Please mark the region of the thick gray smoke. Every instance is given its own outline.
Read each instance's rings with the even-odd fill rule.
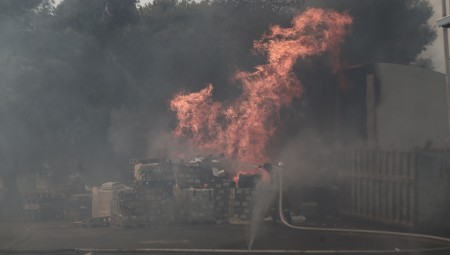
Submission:
[[[240,88],[229,86],[231,75],[238,69],[248,70],[264,61],[264,57],[251,54],[252,42],[266,32],[270,24],[288,25],[294,15],[310,5],[348,11],[356,20],[344,48],[342,58],[346,65],[376,61],[409,63],[436,37],[426,22],[432,13],[426,1],[413,0],[333,1],[272,1],[240,0],[191,2],[170,0],[160,1],[138,8],[135,0],[64,0],[55,8],[45,0],[8,0],[0,2],[0,97],[0,145],[1,174],[6,178],[21,173],[37,171],[44,163],[60,175],[80,170],[79,165],[83,165],[83,174],[96,177],[92,182],[103,182],[117,175],[127,167],[128,157],[163,157],[181,153],[189,147],[172,139],[170,133],[175,124],[174,116],[168,109],[168,102],[177,92],[198,90],[211,82],[215,84],[214,99],[226,100],[240,94]],[[289,137],[301,136],[302,130],[313,129],[323,144],[327,144],[329,124],[332,115],[334,83],[326,56],[298,64],[296,72],[306,87],[305,97],[283,113],[284,119],[279,138],[274,144],[274,157],[279,157]]]

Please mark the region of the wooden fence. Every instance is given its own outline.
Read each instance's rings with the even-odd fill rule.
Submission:
[[[345,150],[341,152],[340,161],[339,182],[342,190],[341,199],[341,211],[344,215],[353,216],[374,221],[403,226],[413,227],[415,224],[416,214],[416,161],[417,155],[413,152],[384,151],[368,150]]]

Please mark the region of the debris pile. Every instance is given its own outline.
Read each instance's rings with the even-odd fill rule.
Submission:
[[[145,227],[158,224],[167,224],[175,222],[202,223],[225,223],[232,219],[238,219],[242,222],[247,222],[250,218],[255,184],[258,179],[258,175],[240,175],[239,186],[231,179],[235,176],[226,176],[230,171],[225,171],[225,159],[221,157],[202,157],[198,156],[186,162],[173,163],[169,160],[165,159],[130,160],[130,170],[131,182],[127,185],[117,182],[107,182],[98,187],[92,187],[91,191],[80,182],[74,182],[70,184],[59,184],[59,191],[44,192],[43,188],[50,185],[42,185],[39,191],[35,188],[28,191],[24,206],[28,220],[45,220],[66,219],[78,226],[103,226],[107,224],[117,228],[124,228]],[[28,183],[29,179],[24,179],[24,184]]]
[[[202,188],[206,182],[206,177],[205,170],[202,166],[202,162],[204,158],[198,157],[191,160],[187,164],[182,163],[178,166],[176,171],[175,178],[177,186],[182,189],[185,188],[195,187],[196,188]]]

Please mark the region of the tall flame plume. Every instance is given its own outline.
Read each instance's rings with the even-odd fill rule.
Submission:
[[[253,72],[238,71],[234,78],[242,87],[242,93],[238,99],[226,104],[212,100],[213,86],[210,84],[202,91],[186,94],[178,94],[171,100],[170,105],[172,111],[176,112],[178,124],[174,132],[174,136],[187,138],[195,146],[199,149],[211,152],[221,153],[244,162],[262,163],[268,160],[268,152],[267,148],[276,131],[280,118],[280,109],[290,105],[295,98],[299,98],[302,94],[302,85],[293,72],[293,66],[298,60],[328,52],[331,58],[331,64],[335,73],[339,68],[339,61],[340,45],[343,41],[348,27],[352,22],[352,18],[348,15],[329,10],[310,8],[293,19],[292,27],[286,28],[275,26],[271,27],[269,32],[260,39],[254,42],[254,50],[258,53],[267,56],[267,64],[256,66]]]

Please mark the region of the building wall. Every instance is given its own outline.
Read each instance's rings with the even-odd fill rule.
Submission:
[[[349,79],[349,90],[340,92],[341,105],[341,139],[344,147],[349,148],[350,154],[338,157],[341,183],[343,212],[347,214],[381,222],[410,226],[426,229],[443,229],[447,231],[450,227],[448,194],[450,190],[450,150],[423,149],[428,141],[433,141],[431,147],[438,148],[444,145],[448,135],[447,104],[445,82],[445,75],[413,66],[380,63],[357,66],[347,69],[345,74]],[[374,77],[372,94],[368,93],[370,84],[368,77]],[[374,144],[369,144],[370,130],[375,133]],[[353,138],[345,134],[353,134]]]
[[[440,73],[412,66],[380,63],[382,64],[376,64],[374,69],[377,88],[377,99],[375,104],[376,134],[376,140],[379,148],[390,149],[404,149],[408,150],[424,146],[429,140],[435,143],[441,142],[446,138],[448,133],[447,108],[445,82],[445,76]]]
[[[417,153],[416,191],[417,217],[416,221],[417,225],[425,229],[437,229],[442,228],[448,231],[450,228],[450,219],[448,216],[450,212],[450,200],[447,198],[450,190],[450,151],[446,150],[428,150]]]

